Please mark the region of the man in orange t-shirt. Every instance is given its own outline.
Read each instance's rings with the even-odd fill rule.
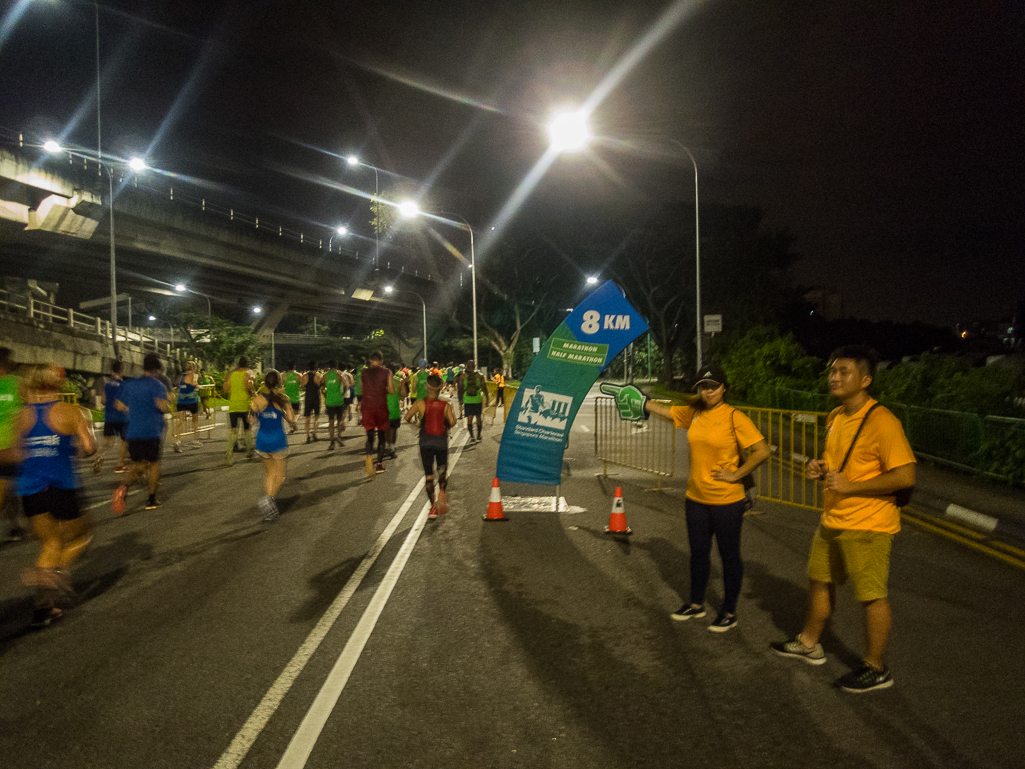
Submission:
[[[843,404],[829,415],[823,459],[809,462],[807,477],[824,481],[824,508],[820,524],[814,535],[808,567],[810,581],[808,610],[804,627],[794,640],[770,644],[775,653],[817,665],[825,663],[825,656],[819,641],[835,601],[835,585],[850,578],[866,614],[866,653],[863,665],[834,682],[837,687],[856,693],[893,686],[893,679],[884,661],[892,621],[887,588],[890,549],[893,535],[900,530],[899,510],[894,496],[897,491],[914,485],[916,461],[899,419],[869,396],[867,389],[871,385],[877,358],[875,352],[864,345],[842,347],[833,354],[829,377],[830,390]]]

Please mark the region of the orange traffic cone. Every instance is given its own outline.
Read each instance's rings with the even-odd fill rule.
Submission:
[[[486,521],[505,521],[510,520],[504,516],[499,483],[499,479],[496,477],[493,482],[490,499],[486,516],[482,517]]]
[[[624,534],[628,535],[632,534],[632,530],[627,526],[621,487],[617,487],[615,491],[612,509],[608,526],[605,527],[605,532],[612,534]]]

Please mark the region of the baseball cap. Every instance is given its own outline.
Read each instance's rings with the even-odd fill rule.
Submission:
[[[702,367],[698,375],[698,379],[695,383],[694,388],[696,390],[698,385],[704,382],[714,383],[716,385],[723,385],[727,384],[727,379],[725,374],[719,366],[712,364]]]

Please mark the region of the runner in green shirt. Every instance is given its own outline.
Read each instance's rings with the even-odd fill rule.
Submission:
[[[287,369],[284,375],[285,389],[285,393],[295,414],[300,414],[300,399],[301,395],[300,382],[301,376],[296,370],[294,361],[288,361],[287,365]],[[295,433],[297,429],[297,419],[291,426],[291,433]]]
[[[483,422],[482,418],[483,406],[488,404],[489,398],[485,380],[479,372],[474,371],[472,361],[468,361],[460,378],[464,392],[463,401],[467,424],[467,428],[470,434],[470,443],[479,442],[482,436]],[[477,436],[474,440],[473,422],[476,417],[477,431]]]
[[[329,450],[333,450],[341,438],[340,433],[344,428],[344,372],[338,369],[337,360],[331,360],[327,370],[324,375],[325,404],[329,422],[328,426],[330,442]],[[336,422],[338,426],[338,435],[336,439]]]
[[[386,433],[386,448],[385,457],[393,459],[397,458],[395,448],[397,437],[397,432],[402,420],[401,402],[404,383],[404,378],[398,364],[393,363],[388,366],[395,372],[393,376],[393,392],[387,393],[387,403],[389,415],[389,427]]]
[[[17,464],[20,459],[16,440],[17,436],[16,429],[17,417],[23,405],[19,390],[19,378],[10,373],[14,367],[10,348],[0,346],[0,507],[5,507],[11,526],[7,539],[17,541],[25,537],[25,531],[18,523],[17,516],[20,505],[10,504],[4,505],[8,485],[17,479]]]
[[[250,428],[248,417],[251,399],[255,393],[253,378],[249,372],[247,358],[241,357],[237,367],[226,376],[222,390],[229,401],[229,422],[230,426],[225,457],[226,464],[230,466],[234,463],[233,453],[236,449],[237,427],[242,423],[246,456],[251,459],[255,446],[255,440]]]

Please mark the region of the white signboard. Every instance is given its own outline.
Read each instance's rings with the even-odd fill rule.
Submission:
[[[713,315],[704,315],[704,333],[722,333],[722,314],[715,314]]]

